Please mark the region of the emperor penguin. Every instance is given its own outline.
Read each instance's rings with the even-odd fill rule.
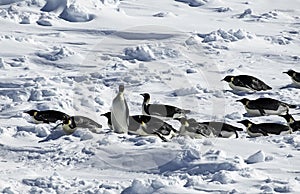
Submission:
[[[292,105],[275,99],[269,98],[259,98],[254,100],[250,100],[246,98],[242,98],[244,99],[237,100],[237,102],[241,102],[244,106],[248,114],[252,116],[256,116],[273,115],[279,115],[284,112],[288,112],[289,110],[289,108],[294,108],[298,107],[296,105]]]
[[[145,115],[152,115],[162,117],[180,118],[185,116],[188,113],[190,113],[190,110],[185,110],[174,106],[162,104],[149,104],[150,98],[150,94],[148,93],[144,93],[139,95],[142,95],[144,99],[142,105],[142,113]]]
[[[119,91],[116,97],[114,98],[112,102],[111,115],[112,128],[114,132],[119,133],[126,133],[128,132],[129,120],[129,111],[128,106],[126,100],[124,96],[124,85],[119,85]]]
[[[291,129],[288,126],[277,123],[262,123],[256,124],[246,119],[246,120],[239,121],[237,122],[243,124],[246,128],[248,135],[251,137],[267,136],[270,134],[281,135],[285,134],[289,134],[291,133]]]
[[[298,131],[300,131],[300,120],[296,121],[293,117],[293,116],[288,113],[284,114],[286,115],[278,115],[284,118],[287,122],[289,126],[292,130],[293,132]]]
[[[239,75],[235,76],[229,75],[220,81],[224,81],[228,82],[230,87],[235,91],[240,92],[240,91],[245,92],[252,92],[268,90],[272,89],[272,88],[259,79],[249,75]]]
[[[282,72],[288,74],[291,78],[293,83],[294,83],[295,86],[300,87],[300,72],[296,72],[296,71],[289,69],[291,70],[286,71],[288,72]]]
[[[188,119],[184,117],[180,118],[176,118],[176,120],[179,120],[181,124],[181,126],[179,130],[179,135],[182,136],[187,136],[194,139],[198,139],[210,137],[216,137],[214,131],[215,129],[206,124],[201,123],[197,122],[193,119]]]
[[[239,136],[237,131],[243,131],[243,129],[238,127],[236,127],[227,123],[215,121],[210,121],[208,122],[202,122],[200,123],[208,125],[213,128],[214,128],[213,132],[214,132],[216,137],[228,138],[232,138],[233,137],[238,138]]]
[[[146,136],[153,135],[157,136],[163,140],[163,141],[167,141],[171,139],[172,137],[176,136],[177,132],[171,125],[158,118],[152,116],[142,115],[132,115],[134,116],[129,116],[129,120],[128,133],[137,135]],[[101,114],[101,116],[105,116],[108,120],[108,125],[111,130],[111,112],[106,112],[108,113]]]
[[[70,116],[68,114],[59,111],[53,110],[46,110],[40,111],[36,110],[32,109],[34,110],[25,111],[23,112],[29,114],[32,118],[34,122],[38,124],[39,123],[55,123],[60,120],[61,121],[65,119],[65,118]]]
[[[95,133],[99,133],[102,127],[102,125],[87,117],[81,116],[70,116],[72,117],[67,117],[63,120],[62,127],[65,133],[69,135],[70,134],[74,133],[77,129],[78,128],[86,128],[90,130],[91,132]]]

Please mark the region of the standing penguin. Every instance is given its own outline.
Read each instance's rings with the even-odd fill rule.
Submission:
[[[229,83],[229,85],[234,91],[251,92],[267,90],[273,89],[272,88],[259,79],[249,75],[243,75],[231,76],[229,75],[220,81],[225,81]]]
[[[289,70],[286,72],[282,72],[288,74],[291,78],[294,84],[298,87],[300,87],[300,73],[293,70]]]
[[[296,131],[300,131],[300,123],[299,119],[297,122],[293,117],[293,116],[288,113],[285,114],[287,115],[278,115],[284,118],[287,122],[289,126],[292,130],[293,132]]]
[[[119,92],[112,102],[111,117],[112,127],[113,131],[117,133],[126,133],[128,132],[129,120],[129,111],[127,103],[124,96],[124,85],[120,85],[119,88]]]
[[[274,115],[279,115],[284,112],[288,112],[289,110],[289,108],[294,108],[298,107],[296,105],[292,105],[275,99],[269,98],[259,98],[254,100],[250,100],[246,98],[242,98],[244,99],[237,100],[237,102],[241,102],[244,106],[248,114],[254,116]]]

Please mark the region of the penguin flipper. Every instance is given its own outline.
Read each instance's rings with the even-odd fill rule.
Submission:
[[[258,109],[261,115],[262,116],[266,116],[267,115],[265,111],[262,109]]]
[[[157,132],[152,133],[156,135],[161,139],[162,139],[163,142],[168,142],[168,140],[159,133]]]

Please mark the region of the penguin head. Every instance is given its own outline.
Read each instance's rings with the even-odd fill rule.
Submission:
[[[293,77],[296,72],[295,71],[290,69],[291,70],[286,71],[288,72],[282,72],[287,74],[292,77]]]
[[[72,129],[76,128],[77,127],[75,121],[74,116],[70,117],[69,116],[65,116],[63,120],[63,126],[67,126]]]
[[[244,105],[248,105],[247,104],[250,100],[246,98],[242,98],[244,99],[236,100],[236,102],[240,102]]]
[[[39,112],[37,110],[31,109],[33,110],[25,111],[23,112],[26,113],[30,115],[30,116],[34,116]]]
[[[293,116],[288,113],[284,114],[286,115],[277,115],[284,118],[288,123],[292,123],[295,122],[295,119],[292,117]]]
[[[229,75],[227,76],[223,79],[220,81],[232,82],[234,78],[234,76],[231,76]]]
[[[123,84],[122,84],[120,85],[119,86],[119,92],[122,93],[123,93],[125,88]]]
[[[139,94],[144,97],[144,102],[148,103],[150,100],[150,94],[148,93],[141,93],[143,94]]]
[[[111,117],[111,112],[107,112],[102,114],[99,116],[104,116],[108,119],[112,118]]]
[[[242,124],[246,127],[250,127],[253,123],[247,119],[240,121],[237,122]]]

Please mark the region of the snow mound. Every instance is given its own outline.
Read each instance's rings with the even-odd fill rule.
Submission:
[[[254,36],[248,32],[247,32],[243,30],[239,29],[235,31],[232,29],[231,29],[228,31],[222,30],[224,29],[220,29],[212,32],[208,34],[198,34],[199,37],[203,38],[203,40],[202,42],[206,43],[218,41],[231,42],[233,42],[244,39],[252,39]]]
[[[251,164],[262,162],[266,161],[265,160],[265,153],[261,150],[257,152],[252,155],[249,156],[245,161],[246,163]]]
[[[48,53],[40,53],[42,52],[37,53],[37,57],[38,56],[47,60],[51,61],[55,61],[75,55],[75,52],[64,46],[62,47],[58,47],[57,46],[53,47]]]
[[[72,22],[87,22],[93,20],[95,16],[92,14],[87,13],[87,11],[83,8],[77,4],[72,4],[68,6],[67,6],[60,15],[59,17],[67,21]]]
[[[155,14],[154,13],[153,17],[173,17],[176,15],[174,13],[170,12],[160,12]]]
[[[165,187],[164,183],[160,180],[154,180],[142,181],[135,179],[130,186],[122,191],[121,194],[150,194],[155,193],[160,189]]]
[[[47,0],[46,4],[45,4],[41,10],[41,11],[50,12],[55,11],[62,10],[66,7],[67,3],[67,0]]]
[[[185,96],[190,95],[197,94],[200,92],[196,89],[198,88],[192,87],[188,88],[183,88],[174,90],[172,93],[173,96]]]
[[[129,60],[133,60],[146,61],[144,62],[160,59],[172,58],[176,58],[180,55],[178,51],[168,47],[162,44],[158,44],[160,45],[140,45],[134,48],[125,48],[124,51],[124,55],[125,55],[124,59]]]
[[[289,38],[284,36],[278,35],[280,36],[267,36],[263,39],[273,44],[284,45],[290,44],[291,42],[291,38]]]
[[[209,2],[209,0],[176,0],[174,1],[185,3],[192,7],[197,7],[202,6]]]

